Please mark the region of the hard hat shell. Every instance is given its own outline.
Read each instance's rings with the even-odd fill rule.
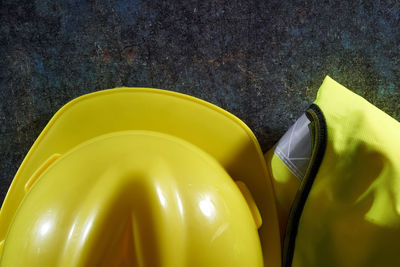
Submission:
[[[89,263],[94,251],[107,262],[108,256],[101,248],[117,251],[122,243],[126,244],[126,249],[134,248],[137,261],[149,262],[151,266],[163,265],[161,259],[173,266],[223,266],[224,262],[231,266],[232,261],[242,255],[236,262],[242,264],[274,266],[280,266],[280,244],[279,229],[274,198],[269,177],[260,147],[255,137],[246,125],[231,114],[211,104],[189,96],[163,90],[140,88],[120,88],[93,93],[77,98],[66,105],[57,112],[35,142],[20,167],[13,181],[0,212],[0,245],[3,249],[1,264],[6,264],[8,255],[18,256],[17,248],[34,249],[31,255],[43,255],[43,249],[53,253],[49,262],[43,261],[39,266],[63,266],[61,261],[65,255],[76,256],[76,266],[84,266]],[[254,198],[255,206],[249,200],[249,194],[243,196],[230,179],[243,181]],[[139,216],[149,238],[142,238],[132,222]],[[153,259],[148,259],[149,254],[140,250],[143,244],[157,244]],[[75,242],[87,242],[81,251],[68,247],[68,240]],[[255,204],[260,212],[264,222],[256,234],[257,219]],[[52,241],[44,247],[28,247],[34,244],[42,244],[41,234]],[[140,162],[149,167],[137,173],[133,172],[135,165],[138,171]],[[194,183],[197,190],[189,194],[189,183]],[[139,195],[144,197],[143,206],[137,205]],[[208,225],[211,217],[220,219],[217,223]],[[213,242],[220,249],[210,253]],[[205,177],[203,183],[199,182],[201,174]],[[130,236],[134,239],[124,239],[120,236]],[[163,202],[168,203],[168,208],[163,207]],[[180,215],[180,209],[185,212],[185,216]],[[246,199],[250,205],[244,205]],[[183,259],[176,259],[180,254]]]
[[[85,142],[59,158],[48,167],[34,184],[20,206],[7,236],[1,266],[263,266],[262,252],[256,225],[249,208],[239,189],[221,166],[209,155],[187,142],[171,136],[153,132],[130,131],[108,134]]]

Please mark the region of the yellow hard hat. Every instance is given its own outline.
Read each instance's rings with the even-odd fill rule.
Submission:
[[[89,94],[73,100],[58,111],[40,135],[26,156],[13,181],[0,212],[0,266],[281,266],[281,249],[279,227],[275,202],[270,179],[262,153],[256,138],[246,125],[231,114],[211,104],[189,96],[163,90],[139,88],[119,88]]]

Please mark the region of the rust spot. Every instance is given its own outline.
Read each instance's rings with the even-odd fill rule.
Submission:
[[[192,58],[193,62],[198,63],[196,64],[204,65],[205,63],[203,59],[203,58],[197,56],[193,56]]]
[[[132,63],[136,57],[136,56],[138,52],[138,48],[135,46],[128,46],[130,47],[125,47],[123,50],[123,55],[126,59],[128,63]]]
[[[237,65],[240,70],[243,74],[245,78],[251,81],[253,81],[257,80],[257,79],[256,75],[252,72],[246,69],[242,66],[238,64],[239,65]]]
[[[298,8],[297,11],[297,13],[303,16],[304,16],[309,12],[304,8]]]
[[[98,44],[96,42],[95,46],[96,46],[94,51],[92,55],[93,58],[94,56],[97,60],[105,62],[109,62],[111,60],[111,56],[107,49],[103,48]]]
[[[108,62],[111,60],[111,57],[108,51],[109,50],[103,49],[103,61]]]
[[[229,55],[224,55],[222,58],[222,62],[225,63],[234,61],[234,56],[231,54],[227,54]]]
[[[239,68],[241,72],[246,73],[246,71],[244,67],[240,65],[238,65],[238,69]]]
[[[209,61],[208,59],[208,63],[212,65],[214,67],[218,67],[220,65],[218,61],[219,60],[214,59],[210,59]]]

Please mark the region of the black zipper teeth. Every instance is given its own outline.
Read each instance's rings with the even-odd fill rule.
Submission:
[[[313,112],[316,116],[318,120],[319,132],[319,142],[313,162],[310,162],[311,166],[309,166],[310,169],[308,175],[303,180],[302,184],[291,209],[285,234],[283,257],[282,262],[283,262],[282,266],[287,267],[291,267],[294,253],[295,244],[300,218],[306,201],[309,193],[322,161],[325,152],[327,141],[327,130],[325,118],[320,108],[316,104],[312,104],[307,111]]]

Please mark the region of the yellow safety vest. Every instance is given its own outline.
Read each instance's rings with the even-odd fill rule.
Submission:
[[[278,213],[283,244],[283,266],[303,267],[318,266],[377,266],[400,266],[400,123],[362,98],[327,76],[318,92],[317,98],[304,115],[285,136],[284,141],[266,153],[265,157],[270,170],[277,201]],[[304,127],[308,127],[308,137]]]

